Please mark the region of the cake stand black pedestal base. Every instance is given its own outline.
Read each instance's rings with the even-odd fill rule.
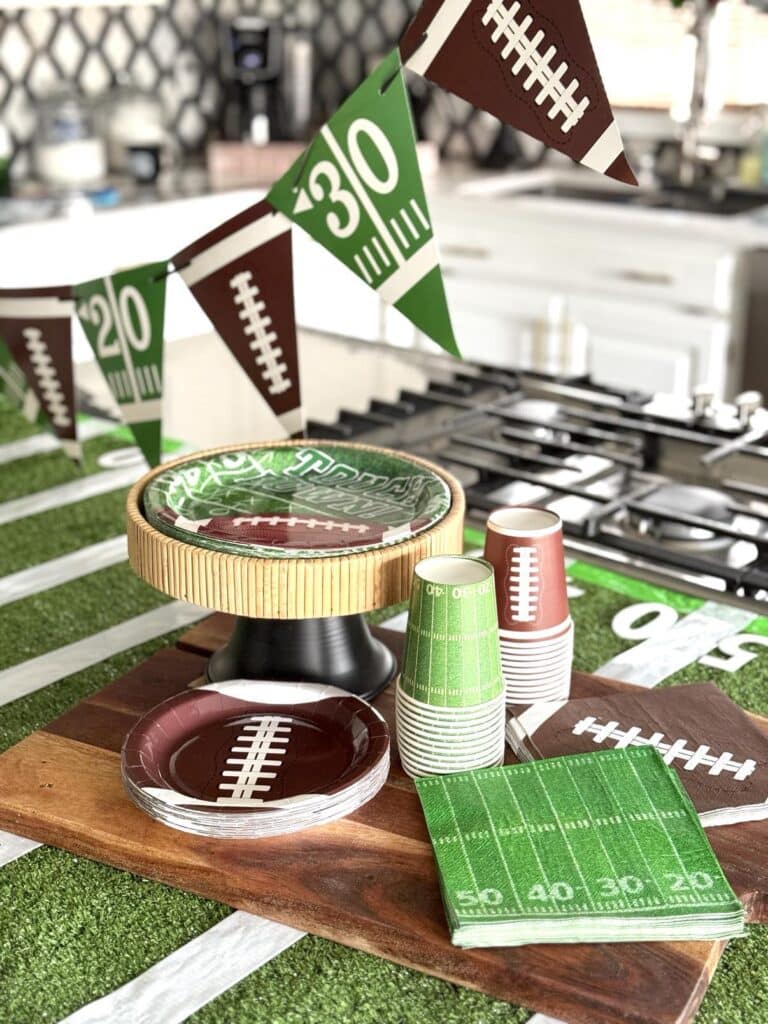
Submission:
[[[396,674],[397,664],[395,657],[387,647],[373,636],[363,615],[350,615],[323,618],[294,620],[267,620],[238,617],[230,641],[210,658],[207,668],[207,681],[214,682],[236,679],[282,680],[327,683],[369,700],[382,691]]]

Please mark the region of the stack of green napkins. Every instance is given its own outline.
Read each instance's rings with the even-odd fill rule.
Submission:
[[[549,759],[537,762],[416,780],[436,858],[453,944],[468,948],[557,942],[597,942],[726,939],[743,935],[744,911],[721,870],[691,802],[675,774],[652,747],[636,747]]]

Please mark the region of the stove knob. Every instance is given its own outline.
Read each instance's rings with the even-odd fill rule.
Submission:
[[[693,414],[696,419],[700,419],[706,417],[711,410],[712,403],[714,399],[714,393],[711,388],[705,385],[700,385],[694,389],[692,400]]]
[[[748,426],[753,414],[763,406],[763,395],[758,391],[752,390],[741,393],[735,397],[734,402],[740,424],[745,427]]]

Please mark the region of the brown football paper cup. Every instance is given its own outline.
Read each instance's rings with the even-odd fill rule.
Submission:
[[[564,556],[562,522],[557,514],[546,509],[523,506],[514,506],[493,511],[488,518],[484,557],[494,566],[499,625],[504,630],[533,634],[565,624],[569,617]]]

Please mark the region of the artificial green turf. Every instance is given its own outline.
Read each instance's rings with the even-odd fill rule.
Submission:
[[[577,597],[571,596],[569,600],[570,612],[574,622],[575,634],[574,667],[577,671],[594,672],[598,667],[633,645],[631,641],[624,640],[614,635],[610,628],[606,628],[617,611],[632,602],[621,596],[609,591],[579,582],[578,586],[584,595]]]
[[[3,637],[0,641],[0,669],[25,661],[40,654],[53,650],[115,625],[167,602],[168,598],[139,579],[128,564],[124,562],[16,602],[2,609]]]
[[[60,449],[38,455],[33,458],[24,458],[4,464],[0,470],[0,502],[5,501],[78,480],[87,475],[104,471],[98,459],[105,453],[127,448],[126,442],[110,435],[103,435],[84,442],[82,446],[83,458],[81,466],[77,465]],[[141,474],[141,464],[137,464],[136,477]]]
[[[749,926],[746,938],[728,945],[714,976],[696,1018],[696,1024],[766,1024],[768,1020],[768,928],[764,926]]]
[[[19,440],[40,432],[40,427],[36,424],[29,423],[17,410],[12,407],[4,395],[0,392],[0,444]]]
[[[229,914],[227,907],[49,848],[41,848],[0,869],[0,1023],[5,1024],[39,1024],[44,1021],[55,1021],[122,984]]]
[[[194,1024],[363,1024],[522,1024],[530,1017],[527,1011],[363,953],[314,937],[308,936],[187,1019]]]
[[[227,915],[227,908],[58,851],[41,849],[0,870],[0,1024],[38,1024],[53,1021],[120,985]],[[309,936],[191,1017],[198,1024],[519,1024],[528,1012],[320,939]],[[113,624],[163,602],[163,598],[132,578],[127,566],[118,566],[0,609],[0,665],[9,665]],[[0,576],[115,535],[122,530],[124,491],[95,498],[0,528]],[[754,928],[746,940],[730,945],[705,1000],[696,1024],[767,1024],[768,1012],[768,929]],[[134,648],[0,709],[0,750],[5,749],[174,640],[176,634]],[[580,576],[573,581],[585,594],[570,601],[577,632],[576,668],[591,672],[632,644],[614,636],[609,626],[615,612],[643,598],[598,587]],[[752,663],[735,676],[694,664],[667,682],[712,678],[743,705],[768,713],[768,651],[763,648]],[[0,442],[31,432],[0,408]],[[40,456],[25,461],[35,487],[48,471],[35,468]],[[401,610],[402,606],[375,614],[379,621]]]
[[[31,733],[42,727],[89,695],[96,692],[151,656],[155,652],[171,645],[187,630],[181,629],[115,655],[87,669],[62,679],[19,700],[0,706],[0,752],[4,751]],[[3,929],[3,919],[0,911],[0,934]],[[0,611],[0,621],[5,610]]]
[[[122,489],[0,526],[0,576],[12,573],[117,535],[124,531],[126,489]]]
[[[590,583],[603,589],[607,589],[630,598],[632,602],[657,602],[668,605],[683,613],[690,612],[698,608],[705,602],[699,598],[645,581],[628,577],[604,568],[577,561],[571,564],[568,570],[569,577],[578,587],[583,583]]]
[[[570,601],[570,607],[576,630],[576,648],[573,666],[580,671],[593,672],[621,652],[633,646],[633,642],[617,638],[609,628],[613,616],[623,608],[636,602],[630,597],[580,582],[579,586],[584,590],[584,596]],[[751,649],[755,655],[752,661],[737,672],[733,673],[702,665],[696,662],[671,675],[660,684],[664,687],[711,680],[741,706],[753,712],[768,716],[768,647],[755,646]],[[760,627],[750,626],[744,632],[758,632]]]

